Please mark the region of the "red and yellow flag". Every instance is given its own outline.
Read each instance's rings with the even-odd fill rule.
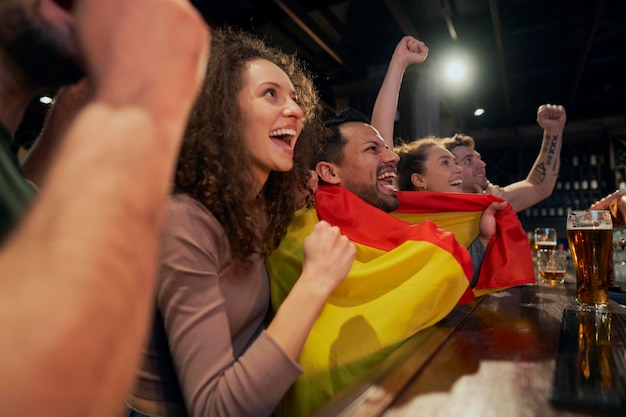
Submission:
[[[391,214],[414,225],[428,219],[443,229],[453,232],[458,242],[467,248],[479,233],[478,227],[482,212],[492,202],[502,200],[492,195],[422,192],[399,192],[400,208]],[[530,248],[526,233],[513,209],[509,205],[503,210],[496,212],[495,217],[497,229],[487,248],[475,292],[477,296],[503,287],[530,283],[534,283],[534,273]]]
[[[268,257],[266,264],[271,284],[273,309],[277,310],[302,272],[303,239],[309,235],[315,223],[321,219],[339,227],[357,246],[357,257],[347,277],[331,295],[308,337],[299,359],[304,372],[286,395],[276,411],[277,416],[304,416],[309,414],[385,357],[402,342],[418,331],[434,324],[446,316],[459,301],[466,302],[474,297],[468,285],[473,273],[469,254],[450,232],[444,231],[428,220],[414,225],[394,217],[370,205],[341,187],[320,187],[316,193],[316,209],[298,213],[277,250]]]

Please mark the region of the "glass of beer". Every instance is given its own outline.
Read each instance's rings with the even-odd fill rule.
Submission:
[[[582,210],[568,212],[567,223],[568,244],[571,252],[576,274],[577,290],[577,295],[576,299],[581,309],[602,312],[608,312],[609,300],[608,292],[607,277],[612,245],[612,224],[610,212],[606,210]]]
[[[555,250],[557,246],[557,236],[556,229],[552,228],[536,228],[534,231],[534,243],[536,251],[547,250]]]
[[[563,283],[568,263],[567,253],[562,250],[542,250],[537,252],[537,268],[542,279],[551,286],[555,287],[559,284]]]

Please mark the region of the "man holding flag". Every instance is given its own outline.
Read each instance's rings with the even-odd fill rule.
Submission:
[[[295,416],[308,414],[385,357],[402,342],[420,330],[434,324],[448,314],[455,305],[474,299],[473,286],[489,291],[494,288],[533,282],[534,276],[528,242],[518,239],[526,236],[509,204],[493,195],[473,195],[473,201],[456,201],[459,194],[443,193],[434,205],[424,204],[433,193],[398,193],[394,185],[398,157],[361,113],[349,109],[326,123],[332,132],[313,146],[313,162],[321,183],[315,195],[315,209],[302,211],[292,223],[287,235],[266,263],[271,283],[273,308],[277,308],[295,282],[302,266],[302,242],[316,222],[323,219],[340,228],[357,246],[357,258],[347,278],[333,293],[310,334],[300,357],[304,372],[283,400],[275,414]],[[514,274],[494,279],[491,271],[504,265],[517,269]],[[433,217],[456,233],[444,230],[428,219]],[[484,255],[486,264],[480,268]]]

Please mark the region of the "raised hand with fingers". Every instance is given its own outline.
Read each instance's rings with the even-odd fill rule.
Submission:
[[[406,68],[412,64],[420,64],[424,62],[427,57],[429,50],[425,43],[410,36],[404,36],[397,45],[392,55],[386,75],[375,102],[371,119],[371,123],[379,132],[390,148],[394,148],[393,137],[393,132],[396,113],[398,106],[398,97],[402,81]]]
[[[412,64],[418,64],[422,63],[426,60],[429,50],[429,49],[424,42],[410,36],[404,36],[397,45],[392,59],[395,58],[402,59],[407,67]]]
[[[75,8],[77,30],[87,67],[94,85],[96,98],[114,106],[136,104],[152,109],[162,117],[172,115],[173,120],[184,119],[193,103],[189,98],[195,96],[204,77],[209,48],[209,35],[208,28],[191,4],[184,0],[80,0]]]
[[[566,122],[566,112],[564,107],[560,105],[548,104],[544,104],[539,107],[537,113],[537,122],[546,132],[553,134],[562,132]]]

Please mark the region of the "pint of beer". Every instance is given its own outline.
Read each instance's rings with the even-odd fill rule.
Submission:
[[[597,310],[601,312],[608,312],[609,299],[607,281],[607,270],[611,260],[612,236],[612,228],[611,215],[608,210],[584,210],[568,212],[567,225],[568,242],[575,268],[577,285],[577,301],[582,308]]]

